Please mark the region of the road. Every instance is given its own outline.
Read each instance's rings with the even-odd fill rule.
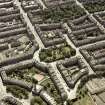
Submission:
[[[70,46],[76,50],[76,56],[80,56],[88,68],[89,69],[89,73],[91,74],[95,73],[94,72],[90,66],[81,53],[80,54],[79,48],[76,47],[73,43],[68,37],[65,33],[64,37],[65,37],[67,42]],[[65,26],[69,31],[70,33],[71,31],[71,30],[67,24],[65,22]]]
[[[7,93],[6,90],[6,86],[4,86],[2,80],[0,76],[0,100],[4,98],[3,97],[9,96],[12,97],[12,94],[11,93]],[[21,100],[21,101],[17,98],[13,97],[24,104],[22,105],[29,105],[30,103],[31,102],[27,102],[26,100]]]
[[[20,12],[23,16],[26,22],[28,27],[29,27],[33,34],[35,38],[35,39],[39,45],[40,49],[39,50],[35,52],[33,59],[34,59],[40,62],[39,56],[39,52],[41,48],[45,48],[45,47],[37,33],[35,29],[34,28],[34,27],[31,23],[27,15],[27,13],[25,13],[21,6],[20,2],[17,0],[15,0],[14,3],[19,7],[20,11]],[[51,65],[53,68],[53,69],[56,74],[56,75],[60,81],[63,87],[67,93],[68,97],[68,99],[74,99],[76,96],[77,87],[78,87],[80,81],[77,83],[74,89],[70,89],[67,85],[56,66],[56,62],[52,62]],[[80,49],[76,47],[73,43],[68,37],[66,34],[64,36],[67,42],[70,46],[76,50],[76,56],[80,56],[88,68],[89,72],[89,74],[93,74],[94,72],[88,63],[82,55],[79,50]],[[78,5],[85,10],[85,11],[97,24],[100,28],[102,30],[105,32],[105,28],[93,17],[93,15],[88,12],[83,6],[83,5],[76,0],[75,0],[77,4]],[[0,93],[3,97],[4,96],[6,95],[6,91],[4,86],[3,86],[1,78],[0,79],[0,85],[1,83]],[[67,23],[64,23],[65,27],[68,29],[69,33],[71,33],[71,29],[68,27]],[[43,7],[44,10],[46,7],[42,1],[43,0],[39,0],[39,1]],[[23,105],[27,105],[30,103],[28,102],[23,100],[21,101],[25,104]],[[45,64],[44,61],[43,63]],[[2,98],[1,96],[0,98]]]
[[[68,97],[69,95],[69,90],[68,92],[69,89],[67,85],[61,75],[56,66],[56,62],[52,63],[51,62],[51,66],[52,66],[55,73],[58,78],[64,89],[67,93]]]
[[[0,99],[1,99],[8,94],[6,92],[6,87],[3,85],[1,77],[0,78]]]
[[[25,20],[25,22],[26,22],[28,27],[29,27],[33,34],[35,38],[35,39],[39,45],[40,48],[44,48],[44,46],[42,42],[35,29],[34,28],[34,27],[31,23],[27,15],[27,13],[25,13],[21,6],[21,4],[18,0],[14,0],[16,1],[14,3],[19,7],[20,11],[20,12],[23,16]]]
[[[76,4],[82,8],[83,8],[86,13],[86,14],[90,16],[90,19],[91,17],[94,21],[105,34],[105,27],[104,29],[103,25],[100,24],[94,17],[94,16],[87,11],[82,4],[83,3],[81,3],[77,0],[75,0]]]
[[[66,83],[62,77],[56,66],[56,62],[55,62],[51,63],[51,64],[55,71],[58,78],[61,82],[61,83],[68,95],[68,98],[71,99],[75,98],[76,96],[76,92],[78,85],[78,83],[74,89],[70,90]],[[21,5],[18,1],[18,0],[15,1],[15,2],[18,7],[19,7],[21,14],[23,14],[23,16],[25,20],[26,21],[28,26],[34,35],[34,36],[36,40],[39,45],[40,48],[44,48],[44,46],[40,38],[32,25],[27,15],[23,10],[21,7]],[[73,48],[75,48],[77,53],[76,56],[80,56],[83,60],[87,66],[90,72],[88,73],[94,73],[90,66],[86,61],[79,51],[79,48],[76,48],[74,44],[72,42],[68,37],[69,36],[65,35],[63,36],[65,37],[68,44]],[[40,63],[39,54],[38,56],[39,52],[38,50],[36,53],[35,51],[34,58],[34,59],[38,60]],[[67,28],[70,33],[71,31],[67,24],[66,23],[64,24],[66,28]],[[40,1],[43,6],[44,8],[44,6],[41,0]],[[44,63],[43,61],[42,63]]]

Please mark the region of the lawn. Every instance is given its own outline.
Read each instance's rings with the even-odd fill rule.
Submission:
[[[94,103],[88,93],[88,91],[85,85],[84,87],[80,88],[78,88],[77,93],[77,97],[76,101],[72,102],[72,104],[70,105],[94,105]]]
[[[91,99],[87,94],[86,96],[79,100],[73,103],[73,105],[94,105],[94,104]]]
[[[30,68],[22,70],[16,70],[9,74],[8,75],[9,77],[14,78],[19,80],[23,80],[28,82],[33,83],[33,79],[36,79],[34,80],[38,81],[36,77],[34,76],[40,75],[38,76],[43,76],[44,79],[45,74],[41,72],[41,71],[34,67],[33,67],[31,68]]]
[[[49,79],[51,78],[47,79],[41,83],[42,87],[43,85],[45,89],[45,91],[46,89],[50,96],[51,94],[52,98],[53,96],[54,98],[57,103],[57,105],[62,105],[62,101],[60,95],[56,89],[51,79]]]
[[[30,105],[47,105],[47,103],[42,100],[39,96],[35,96],[35,97],[31,99]]]
[[[74,56],[75,56],[76,53],[75,48],[74,50],[71,46],[67,45],[62,45],[64,46],[55,47],[46,49],[42,49],[39,53],[40,60],[44,62],[49,62],[47,63],[51,62],[62,59],[67,58]]]
[[[7,85],[6,88],[7,93],[11,93],[14,97],[21,99],[28,99],[29,97],[29,93],[26,89],[13,85]]]

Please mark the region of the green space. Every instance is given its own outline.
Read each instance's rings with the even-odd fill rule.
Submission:
[[[94,105],[94,103],[88,94],[88,91],[84,85],[84,87],[80,89],[79,88],[77,92],[77,96],[76,100],[68,101],[68,104],[66,105]]]
[[[39,96],[35,96],[35,97],[31,99],[30,105],[47,105]]]
[[[93,3],[85,3],[84,6],[87,10],[91,13],[102,11],[104,11],[105,9],[105,1],[101,2],[103,1],[99,2],[100,1]]]
[[[49,79],[51,78],[47,79],[40,84],[40,85],[44,86],[44,88],[53,98],[54,96],[54,98],[57,103],[57,105],[62,105],[62,100],[60,95],[56,89],[51,79]]]
[[[39,57],[41,61],[46,62],[51,62],[62,59],[67,58],[74,56],[75,56],[76,52],[75,49],[71,48],[72,47],[66,44],[65,44],[63,45],[62,45],[58,47],[55,46],[47,49],[42,49],[39,53]]]
[[[8,74],[9,77],[14,78],[19,80],[23,80],[28,82],[33,83],[33,82],[36,83],[39,82],[34,78],[35,74],[42,74],[43,75],[46,75],[40,71],[37,68],[33,67],[32,68],[24,69],[24,70],[16,70],[9,74]],[[36,82],[35,82],[36,81]]]
[[[7,85],[6,88],[7,93],[11,93],[14,97],[21,99],[28,99],[29,95],[29,93],[26,89],[13,85]]]
[[[2,100],[3,105],[14,105],[12,104],[8,101]]]
[[[86,96],[76,102],[73,103],[73,105],[94,105],[91,99],[87,94]]]
[[[81,8],[77,5],[75,4],[77,3],[72,2],[71,3],[64,5],[59,5],[53,8],[51,8],[47,10],[42,12],[42,16],[44,21],[47,22],[45,21],[53,22],[51,23],[56,22],[65,21],[69,19],[73,19],[77,18],[86,14],[82,8]]]

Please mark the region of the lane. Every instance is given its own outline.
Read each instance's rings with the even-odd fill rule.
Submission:
[[[19,7],[20,11],[20,12],[23,16],[27,24],[27,25],[30,29],[34,35],[35,39],[39,45],[40,48],[44,48],[44,46],[42,42],[35,29],[34,28],[34,27],[31,23],[27,15],[27,13],[25,13],[21,6],[21,3],[17,0],[15,0],[14,3]]]
[[[58,70],[56,66],[56,62],[53,63],[51,63],[51,67],[52,66],[55,73],[63,87],[67,93],[68,97],[69,95],[69,90],[68,92],[69,88],[66,83],[62,77],[60,72]]]
[[[103,25],[98,22],[92,14],[87,11],[89,10],[86,10],[82,4],[83,3],[81,3],[77,0],[75,0],[76,4],[82,8],[83,8],[87,15],[89,15],[91,19],[95,20],[94,21],[105,34],[105,29]]]
[[[52,62],[54,63],[51,63],[51,65],[54,69],[54,72],[56,72],[56,74],[62,85],[67,93],[69,99],[72,99],[76,97],[76,92],[79,82],[77,83],[74,89],[69,89],[69,88],[61,75],[61,74],[58,70],[56,66],[56,62]],[[14,1],[17,6],[19,7],[21,14],[23,14],[23,16],[28,26],[34,35],[34,36],[36,40],[39,45],[40,48],[45,48],[45,47],[42,42],[40,38],[31,23],[27,15],[23,10],[21,7],[21,5],[19,1],[17,0]],[[65,37],[68,44],[73,48],[75,48],[77,53],[76,52],[76,56],[80,56],[83,60],[87,66],[89,70],[90,75],[91,74],[95,73],[94,72],[88,63],[82,55],[79,50],[79,48],[76,48],[74,44],[72,42],[68,37],[69,36],[65,35],[63,36]],[[78,5],[85,10],[85,11],[97,24],[105,33],[105,29],[93,16],[93,15],[88,12],[83,6],[83,5],[76,0],[75,0]],[[36,52],[35,52],[33,60],[34,59],[35,59],[39,61],[40,63],[39,56],[39,51],[38,51]],[[46,7],[42,1],[43,0],[39,0],[39,1],[43,7],[44,10]],[[66,23],[64,24],[65,26],[69,31],[70,33],[71,31],[67,24]],[[6,93],[4,89],[3,91],[1,90],[5,88],[3,86],[0,91],[3,92],[4,95]],[[28,105],[27,102],[26,102],[23,100],[24,105]],[[0,84],[2,83],[0,79]]]
[[[67,42],[70,46],[76,50],[76,56],[80,56],[88,68],[89,70],[89,74],[93,74],[94,72],[87,61],[85,59],[81,53],[80,54],[79,48],[76,47],[66,34],[63,36],[65,37]],[[71,30],[67,24],[66,23],[64,24],[65,26],[69,31],[70,33],[71,31]]]

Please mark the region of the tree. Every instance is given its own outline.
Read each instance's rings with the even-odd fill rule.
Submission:
[[[38,82],[39,81],[34,78],[32,78],[32,83],[37,84]]]
[[[72,105],[72,101],[71,100],[67,100],[67,101],[66,105]]]

